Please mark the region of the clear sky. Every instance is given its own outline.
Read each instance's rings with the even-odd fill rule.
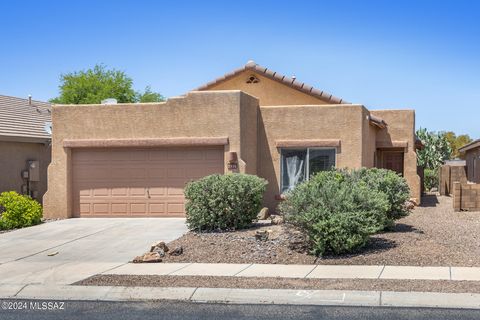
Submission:
[[[287,75],[296,75],[298,79],[349,101],[363,104],[371,109],[408,108],[416,110],[417,125],[432,130],[451,130],[480,139],[480,1],[471,0],[355,1],[136,1],[81,0],[73,1],[14,1],[0,0],[0,94],[24,97],[30,94],[37,100],[47,100],[58,95],[59,74],[91,67],[98,63],[123,70],[134,79],[135,89],[143,89],[147,84],[167,97],[181,94],[241,66],[251,59],[262,65]]]

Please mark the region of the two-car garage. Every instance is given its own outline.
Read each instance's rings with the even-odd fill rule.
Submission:
[[[185,215],[183,190],[187,182],[214,173],[224,173],[224,146],[210,147],[148,148],[84,148],[72,150],[72,177],[73,217],[181,217]]]

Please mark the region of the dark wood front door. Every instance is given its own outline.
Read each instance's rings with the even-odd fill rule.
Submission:
[[[385,151],[387,152],[383,152],[382,157],[382,168],[391,170],[403,175],[404,171],[404,153],[402,152],[391,152]]]

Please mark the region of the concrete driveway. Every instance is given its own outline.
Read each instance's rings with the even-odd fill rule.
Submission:
[[[166,242],[177,238],[187,231],[184,218],[78,218],[52,222],[7,233],[0,234],[0,285],[53,284],[70,284],[95,274],[101,273],[113,269],[126,263],[138,255],[146,251],[153,242],[161,240]],[[47,255],[55,252],[59,253],[53,256]]]

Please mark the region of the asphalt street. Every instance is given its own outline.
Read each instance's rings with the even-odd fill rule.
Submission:
[[[0,320],[15,319],[87,319],[91,320],[100,319],[113,319],[117,320],[128,319],[219,319],[226,318],[230,320],[241,319],[345,319],[353,320],[364,319],[387,319],[391,320],[406,319],[438,320],[465,319],[480,319],[480,310],[413,308],[356,307],[269,305],[244,305],[156,301],[152,302],[116,302],[58,301],[36,300],[1,300],[0,305]]]

